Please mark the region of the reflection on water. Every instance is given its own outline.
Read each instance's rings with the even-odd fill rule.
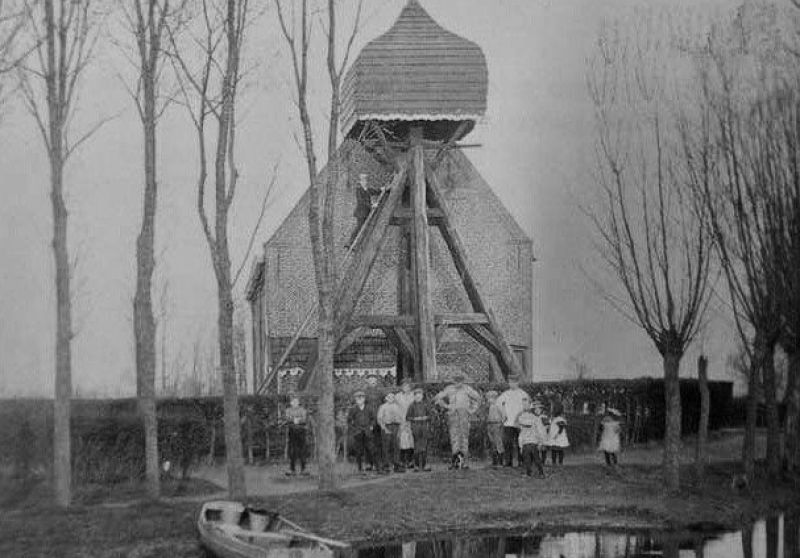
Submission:
[[[422,540],[356,549],[349,556],[354,558],[623,558],[663,557],[668,558],[800,558],[800,532],[800,517],[781,516],[759,521],[742,531],[710,535],[705,533],[678,537],[667,533],[617,532],[604,532],[529,533],[522,536],[499,535]]]

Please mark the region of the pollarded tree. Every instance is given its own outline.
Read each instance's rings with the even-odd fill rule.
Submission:
[[[669,70],[653,61],[664,53],[651,53],[632,41],[623,40],[607,30],[600,35],[596,54],[590,65],[589,90],[596,112],[597,178],[601,199],[587,211],[597,231],[596,247],[610,274],[621,286],[621,296],[604,287],[607,300],[620,312],[643,329],[662,357],[665,389],[666,424],[663,462],[665,483],[669,490],[677,490],[680,484],[679,467],[681,412],[679,377],[681,359],[701,327],[710,296],[711,244],[701,213],[686,193],[685,183],[689,180],[677,145],[677,122],[666,95]],[[707,142],[699,156],[711,161],[711,146]]]
[[[709,41],[699,76],[704,85],[700,99],[710,126],[710,135],[718,151],[718,171],[707,181],[694,183],[693,188],[705,209],[719,262],[726,279],[734,321],[749,359],[747,419],[743,449],[743,459],[746,475],[752,479],[755,460],[755,427],[759,392],[763,393],[767,426],[767,462],[770,475],[777,475],[780,468],[780,429],[776,391],[775,350],[782,333],[781,320],[782,290],[780,274],[781,256],[777,255],[782,216],[776,204],[783,186],[776,177],[783,155],[785,135],[781,133],[773,109],[775,91],[763,79],[779,69],[774,52],[764,53],[735,42],[724,34]]]

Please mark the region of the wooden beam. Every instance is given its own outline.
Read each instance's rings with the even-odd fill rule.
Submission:
[[[489,324],[488,316],[484,313],[449,313],[447,314],[439,314],[435,315],[434,322],[436,325],[457,326],[468,324]]]
[[[414,282],[416,286],[415,293],[416,297],[417,339],[416,346],[420,355],[421,377],[422,381],[429,381],[437,378],[436,366],[435,336],[430,285],[430,264],[429,260],[430,246],[429,228],[427,213],[425,163],[423,147],[418,144],[412,147],[414,171],[414,180],[411,190],[412,206],[414,213],[412,241],[415,272]],[[421,130],[412,131],[412,139],[421,137]]]
[[[334,313],[336,322],[340,327],[344,327],[349,323],[365,284],[379,252],[383,246],[387,237],[390,219],[399,204],[405,184],[405,180],[408,166],[407,161],[402,161],[400,169],[395,175],[389,187],[388,197],[383,206],[378,209],[378,215],[364,226],[370,229],[363,231],[363,244],[359,244],[353,258],[350,262],[338,285],[334,296],[335,306]]]
[[[472,272],[473,268],[469,261],[466,250],[460,236],[450,220],[451,213],[443,196],[435,173],[431,168],[426,167],[427,175],[432,204],[441,209],[444,215],[439,228],[443,238],[449,250],[475,312],[485,314],[488,320],[488,329],[494,337],[499,351],[497,357],[498,363],[506,377],[512,374],[524,378],[524,373],[499,327],[497,320],[482,295],[482,290],[476,277]]]
[[[413,340],[407,331],[407,330],[401,327],[394,327],[393,330],[395,334],[400,341],[403,348],[409,355],[413,355],[416,351],[415,345]]]
[[[410,315],[357,315],[352,317],[349,324],[354,327],[359,327],[377,329],[381,329],[385,327],[413,327],[415,323],[414,317]]]
[[[441,344],[444,335],[448,327],[448,324],[440,324],[435,326],[436,349],[438,350]]]
[[[386,337],[395,348],[398,354],[404,354],[405,350],[393,327],[383,327],[381,329]]]
[[[414,215],[413,209],[409,208],[400,207],[396,209],[391,221],[391,225],[402,225],[413,219]],[[439,226],[438,225],[443,217],[442,211],[438,208],[427,208],[427,217],[430,224]]]
[[[337,354],[346,350],[360,337],[364,335],[367,328],[358,326],[356,326],[344,335],[338,340],[335,352]]]
[[[464,331],[495,355],[499,355],[500,350],[496,339],[492,332],[482,326],[475,324],[469,324],[462,327]]]

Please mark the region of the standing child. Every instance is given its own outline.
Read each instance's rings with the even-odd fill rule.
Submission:
[[[399,427],[399,435],[398,442],[401,465],[407,469],[411,469],[413,465],[414,444],[413,435],[410,423],[405,419],[409,406],[415,401],[410,379],[403,379],[401,390],[395,397],[395,401],[399,408],[403,420]]]
[[[557,404],[554,409],[554,416],[550,423],[549,432],[549,443],[551,451],[551,455],[552,463],[561,465],[563,464],[565,448],[569,447],[569,442],[567,434],[567,422],[563,415],[563,405]]]
[[[492,454],[492,466],[494,467],[502,465],[504,455],[503,432],[503,425],[505,418],[503,410],[501,406],[497,404],[498,393],[493,390],[489,390],[486,394],[488,404],[487,431]]]
[[[306,409],[300,405],[300,400],[298,396],[294,395],[290,397],[290,407],[285,410],[285,417],[288,424],[288,451],[290,462],[290,471],[286,474],[293,477],[296,473],[296,462],[300,461],[301,475],[306,475],[306,445],[308,414]]]
[[[528,476],[532,476],[532,466],[536,466],[539,478],[545,478],[540,450],[548,443],[548,433],[544,418],[542,405],[537,399],[531,407],[530,399],[526,396],[523,400],[524,409],[517,417],[517,425],[520,430],[518,439],[524,465]]]
[[[414,471],[431,471],[427,464],[427,448],[429,436],[430,412],[428,405],[424,400],[424,391],[421,387],[413,390],[414,400],[409,406],[405,418],[409,422],[413,436],[414,452]]]
[[[401,469],[398,457],[398,434],[399,426],[403,419],[400,414],[400,410],[396,403],[394,394],[390,393],[385,396],[385,401],[378,410],[377,416],[377,420],[382,432],[382,472],[388,473],[393,465],[394,472],[405,472]]]
[[[601,422],[601,438],[598,450],[604,452],[606,465],[615,466],[618,462],[617,454],[620,450],[621,444],[620,436],[621,430],[620,418],[621,414],[618,410],[608,407]]]
[[[355,404],[350,408],[348,416],[348,425],[352,436],[353,446],[359,473],[363,470],[363,464],[366,459],[367,470],[371,470],[375,464],[373,448],[373,427],[376,422],[375,412],[370,406],[366,405],[366,399],[364,391],[356,391],[354,395]]]

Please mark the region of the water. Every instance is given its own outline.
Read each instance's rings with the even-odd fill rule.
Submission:
[[[356,548],[347,558],[623,558],[800,558],[800,516],[780,516],[760,521],[741,531],[710,534],[706,532],[675,534],[666,533],[587,531],[554,533],[534,532],[513,535],[501,534],[437,538]]]

